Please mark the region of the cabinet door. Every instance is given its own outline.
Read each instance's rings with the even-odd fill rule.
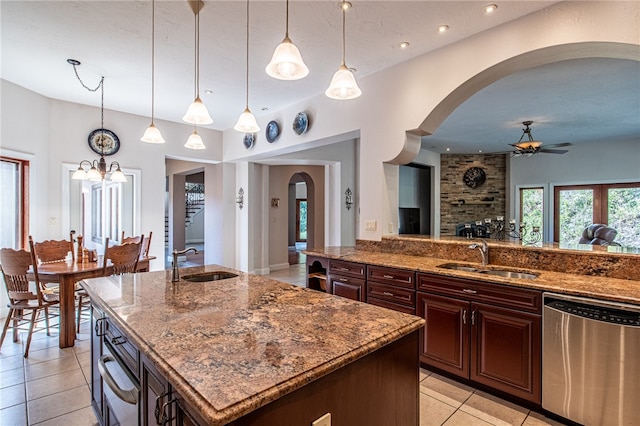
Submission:
[[[365,301],[365,296],[364,292],[365,284],[365,280],[345,276],[335,275],[330,275],[331,283],[331,287],[333,290],[333,294],[358,301]]]
[[[469,376],[469,325],[470,303],[461,300],[418,292],[417,301],[418,315],[426,320],[426,324],[422,331],[420,338],[420,360],[425,363],[465,378]]]
[[[472,331],[471,336],[472,362],[470,379],[516,396],[540,404],[541,396],[540,386],[541,380],[541,316],[478,303],[472,303]]]
[[[154,426],[162,423],[161,420],[164,413],[170,419],[173,417],[171,411],[171,404],[164,405],[170,401],[169,386],[165,378],[159,374],[151,362],[146,359],[142,363],[142,405],[141,409],[143,425],[148,426]]]

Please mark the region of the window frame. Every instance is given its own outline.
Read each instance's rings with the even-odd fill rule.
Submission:
[[[29,215],[30,205],[29,196],[30,174],[30,160],[4,155],[0,155],[0,161],[16,164],[18,173],[18,201],[18,230],[17,234],[19,247],[15,248],[24,248],[28,247],[29,225]]]

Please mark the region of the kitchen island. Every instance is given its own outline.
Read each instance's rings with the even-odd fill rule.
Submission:
[[[194,282],[183,280],[171,283],[171,270],[85,280],[82,285],[90,294],[93,307],[95,328],[92,344],[92,390],[93,404],[99,418],[108,424],[110,413],[117,418],[118,410],[105,403],[101,390],[107,386],[99,376],[98,359],[105,354],[121,355],[128,377],[139,386],[138,423],[143,424],[164,419],[169,424],[309,425],[327,413],[331,413],[332,425],[418,425],[418,330],[425,324],[421,318],[213,265],[181,269],[182,276],[215,271],[230,272],[238,276],[216,281]]]

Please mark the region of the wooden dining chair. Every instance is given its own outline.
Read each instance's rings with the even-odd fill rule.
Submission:
[[[40,330],[35,326],[40,320],[40,314],[43,310],[47,334],[50,335],[49,326],[50,313],[49,308],[60,304],[58,294],[44,292],[38,273],[38,264],[34,252],[33,241],[30,241],[30,251],[7,248],[0,249],[0,267],[4,280],[9,302],[8,304],[9,310],[0,339],[0,349],[4,341],[9,327],[13,328],[13,341],[18,342],[18,330],[23,329],[25,324],[29,324],[27,340],[25,348],[24,357],[28,357],[31,340],[34,330]],[[32,269],[34,286],[30,283],[28,273]]]
[[[126,232],[122,231],[122,235],[120,240],[120,244],[134,243],[138,243],[142,241],[143,237],[143,235],[139,236],[135,236],[125,237],[125,233]]]
[[[152,236],[152,231],[150,231],[148,235],[148,237],[143,237],[142,244],[141,255],[145,257],[149,256],[149,253]]]
[[[68,254],[70,251],[72,261],[75,261],[75,253],[73,241],[73,233],[70,233],[70,240],[47,240],[40,242],[34,242],[35,255],[38,262],[41,263],[45,263],[62,262],[67,260]],[[29,241],[33,241],[32,236],[29,236]]]
[[[118,275],[126,273],[135,273],[141,252],[144,235],[141,235],[138,242],[132,242],[119,245],[110,246],[108,237],[106,240],[104,256],[103,257],[103,275],[107,276],[108,267],[112,267],[111,275]],[[82,312],[88,310],[90,303],[89,295],[85,290],[81,290],[75,293],[78,300],[76,324],[76,328],[78,333],[80,332],[80,326],[82,318]]]

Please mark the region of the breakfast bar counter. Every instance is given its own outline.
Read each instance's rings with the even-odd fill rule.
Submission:
[[[380,424],[416,424],[418,417],[418,331],[425,323],[418,317],[397,312],[213,265],[181,269],[182,277],[214,271],[230,272],[238,276],[216,281],[195,282],[184,280],[171,283],[171,271],[150,272],[85,280],[81,285],[89,292],[95,313],[102,311],[111,322],[140,353],[140,358],[148,360],[199,418],[209,424],[245,424],[241,420],[262,407],[263,412],[251,420],[251,424],[262,424],[256,418],[269,418],[268,407],[284,397],[294,395],[287,403],[290,421],[276,424],[307,424],[330,411],[336,424],[350,424],[340,420],[342,411],[352,411],[354,416],[378,416]],[[390,376],[382,377],[385,389],[374,389],[370,383],[357,384],[358,371],[350,370],[347,379],[339,373],[379,353],[388,353],[361,372],[373,378],[376,362],[381,361]],[[301,407],[302,415],[313,417],[295,419],[295,406],[300,400],[313,401],[311,406]],[[296,395],[315,384],[322,383],[314,397]],[[332,388],[336,382],[335,396],[321,393]],[[377,393],[388,401],[376,400]],[[332,377],[324,384],[321,378]],[[352,404],[351,409],[339,405]],[[144,407],[138,411],[144,416]]]

